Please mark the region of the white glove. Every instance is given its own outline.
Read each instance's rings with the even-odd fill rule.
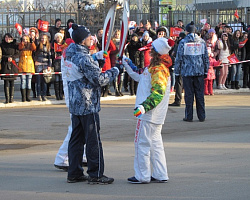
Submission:
[[[99,60],[103,59],[103,57],[104,51],[102,50],[98,52],[94,55],[96,56],[97,60]]]

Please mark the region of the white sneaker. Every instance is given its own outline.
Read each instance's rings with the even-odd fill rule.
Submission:
[[[219,84],[218,89],[224,90],[224,88],[222,84]]]
[[[222,86],[224,90],[227,90],[229,88],[225,88],[227,87],[223,84]]]

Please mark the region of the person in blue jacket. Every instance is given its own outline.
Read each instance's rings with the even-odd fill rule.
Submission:
[[[185,116],[183,119],[184,121],[191,122],[193,121],[193,108],[194,98],[195,96],[197,115],[200,122],[205,121],[206,116],[205,112],[204,91],[204,78],[207,74],[209,66],[209,59],[206,44],[204,40],[202,39],[195,33],[196,29],[193,21],[186,26],[186,30],[188,34],[179,44],[176,57],[175,63],[175,67],[174,71],[176,76],[182,75],[183,80],[183,84],[185,92],[185,97],[184,95],[185,103]]]
[[[71,36],[75,43],[71,43],[66,50],[65,57],[66,72],[68,88],[69,110],[71,115],[72,131],[69,143],[68,150],[69,164],[67,182],[70,183],[79,182],[88,180],[88,183],[93,184],[111,184],[115,179],[104,176],[104,165],[102,144],[100,138],[100,122],[99,115],[100,107],[101,87],[106,85],[113,81],[120,72],[122,68],[122,66],[115,67],[102,73],[97,60],[94,59],[103,57],[103,51],[92,57],[89,52],[89,48],[91,45],[91,33],[86,27],[74,24],[72,26],[73,31]],[[86,144],[87,169],[88,177],[84,175],[82,165],[82,159],[84,148],[84,144]]]

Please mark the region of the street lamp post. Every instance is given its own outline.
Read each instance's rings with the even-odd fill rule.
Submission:
[[[77,20],[79,25],[80,23],[81,25],[81,7],[80,0],[78,0],[78,11],[77,9],[78,13],[78,20]]]
[[[152,12],[153,11],[152,4],[152,0],[150,0],[150,23],[152,24],[153,23],[153,19]]]

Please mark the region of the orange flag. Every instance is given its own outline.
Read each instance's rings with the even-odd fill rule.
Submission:
[[[239,19],[239,17],[237,9],[236,10],[234,14],[234,16],[237,18],[235,19]]]

